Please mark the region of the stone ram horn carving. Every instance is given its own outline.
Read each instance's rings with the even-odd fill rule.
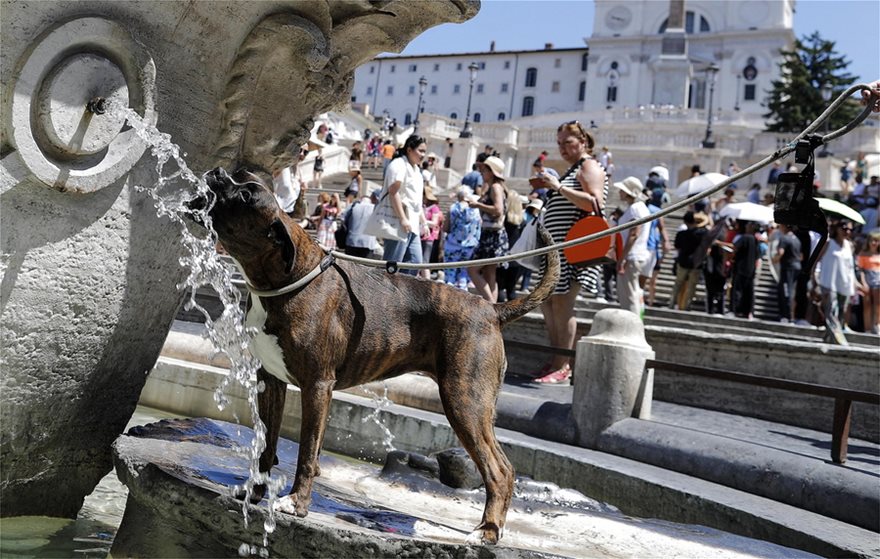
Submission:
[[[422,2],[400,1],[385,2],[320,2],[298,3],[288,12],[270,15],[258,23],[242,43],[231,66],[222,105],[222,124],[215,146],[215,164],[226,167],[234,167],[245,164],[270,171],[288,166],[295,162],[299,146],[308,139],[316,115],[344,105],[350,99],[354,69],[380,52],[401,51],[410,40],[426,29],[443,22],[462,22],[474,16],[480,7],[478,1]]]

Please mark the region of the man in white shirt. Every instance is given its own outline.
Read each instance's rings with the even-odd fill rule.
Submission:
[[[618,266],[618,297],[621,308],[628,310],[640,316],[643,308],[642,286],[647,278],[642,276],[642,271],[651,255],[648,249],[648,239],[650,235],[650,226],[646,223],[622,232],[623,245],[622,256]],[[618,189],[621,201],[627,206],[625,212],[617,222],[621,225],[646,217],[651,214],[644,202],[643,187],[641,182],[638,178],[630,176],[620,182],[614,183],[614,187]]]

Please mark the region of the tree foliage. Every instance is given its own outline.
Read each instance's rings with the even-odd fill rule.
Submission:
[[[823,40],[817,31],[796,41],[792,50],[782,50],[783,61],[780,65],[780,78],[773,81],[767,102],[768,113],[763,115],[767,120],[767,130],[772,132],[799,133],[821,114],[834,99],[855,81],[855,77],[845,71],[851,62],[835,51],[835,42]],[[855,117],[859,110],[856,102],[851,99],[830,116],[828,125],[830,130],[843,126]],[[829,84],[832,92],[829,102],[822,98],[822,87]],[[818,131],[824,130],[824,123]]]

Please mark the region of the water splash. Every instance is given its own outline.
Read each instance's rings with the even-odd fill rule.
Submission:
[[[394,435],[382,420],[382,412],[394,403],[388,397],[388,388],[387,384],[383,384],[383,393],[381,397],[376,393],[364,386],[364,392],[370,396],[375,407],[370,414],[362,418],[363,423],[370,421],[374,422],[383,433],[383,446],[387,453],[396,449],[393,443]]]
[[[176,287],[189,290],[189,298],[184,305],[187,310],[196,310],[204,316],[207,334],[215,350],[226,354],[231,364],[230,371],[213,395],[220,411],[230,404],[227,392],[234,383],[241,386],[247,395],[248,406],[254,426],[255,437],[246,452],[249,463],[250,476],[244,485],[233,488],[236,493],[244,493],[242,512],[245,525],[249,522],[248,505],[255,485],[267,485],[268,519],[264,524],[264,546],[268,545],[268,536],[275,528],[274,502],[278,493],[287,484],[283,476],[270,477],[259,472],[259,458],[266,445],[266,427],[259,418],[257,396],[265,385],[256,382],[256,373],[261,363],[248,349],[257,331],[245,328],[245,318],[241,303],[241,293],[232,283],[233,268],[223,260],[216,251],[217,239],[209,213],[214,200],[214,195],[204,180],[189,168],[179,147],[171,141],[171,136],[158,130],[130,108],[108,104],[108,112],[122,115],[135,132],[150,148],[157,161],[155,169],[158,178],[152,186],[135,185],[135,190],[146,194],[152,198],[159,217],[167,218],[179,227],[184,250],[179,262],[188,272],[187,278]],[[215,320],[195,299],[197,290],[206,286],[212,288],[218,295],[223,305],[221,316]],[[186,205],[195,198],[207,198],[210,202],[202,210],[193,210]],[[190,225],[191,220],[200,221],[206,229],[195,235]],[[250,548],[251,554],[263,555],[263,551]]]

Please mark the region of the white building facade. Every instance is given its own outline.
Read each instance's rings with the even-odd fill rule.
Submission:
[[[404,127],[414,121],[419,97],[419,81],[423,76],[427,83],[422,98],[422,112],[463,121],[467,115],[471,73],[468,68],[473,62],[477,67],[471,95],[471,122],[500,122],[528,116],[577,111],[582,107],[586,96],[587,48],[555,49],[549,43],[544,50],[467,53],[459,54],[378,58],[356,69],[352,101],[368,105],[372,114],[379,115],[386,113]]]
[[[454,173],[467,171],[483,144],[493,144],[515,176],[528,176],[532,162],[543,149],[550,153],[549,165],[565,168],[556,148],[556,127],[567,120],[578,120],[592,129],[599,146],[608,146],[614,155],[615,177],[634,175],[642,178],[653,165],[666,164],[673,183],[689,176],[691,165],[700,165],[704,171],[722,171],[732,162],[743,168],[769,155],[792,140],[787,135],[765,132],[765,100],[778,74],[783,50],[792,49],[795,0],[746,0],[739,2],[708,0],[595,0],[594,28],[585,48],[529,51],[379,58],[356,70],[353,100],[369,105],[375,115],[386,111],[404,127],[415,118],[420,76],[427,80],[419,132],[428,139],[429,148],[442,153],[445,137],[457,138],[466,114],[471,61],[478,64],[471,106],[474,138],[456,140]],[[817,162],[829,188],[834,191],[841,159],[866,153],[874,175],[880,143],[880,120],[875,116],[828,147],[836,155]],[[747,180],[760,183],[766,181],[766,169]]]
[[[734,110],[749,115],[761,115],[767,111],[762,104],[779,72],[778,67],[782,60],[780,50],[792,48],[795,37],[793,31],[794,0],[748,0],[740,2],[701,1],[695,0],[665,2],[652,0],[595,0],[596,10],[592,35],[589,40],[589,74],[585,109],[673,106],[677,108],[704,109],[708,106],[710,84],[715,78],[713,109]],[[671,27],[670,22],[677,7],[680,12],[679,28]]]

